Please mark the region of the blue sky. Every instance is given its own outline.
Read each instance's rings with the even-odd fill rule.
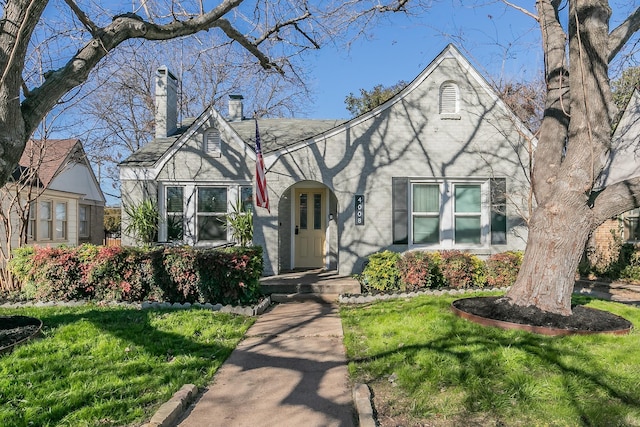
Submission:
[[[359,88],[370,89],[379,84],[390,86],[401,80],[411,81],[441,52],[448,43],[454,43],[487,79],[520,80],[532,79],[540,70],[543,58],[539,38],[539,28],[534,20],[524,14],[497,4],[481,7],[452,6],[455,2],[445,1],[432,8],[429,14],[420,19],[396,16],[386,25],[373,29],[369,40],[360,40],[353,44],[349,51],[325,47],[306,62],[311,69],[312,85],[316,93],[316,102],[309,116],[315,118],[340,118],[350,116],[343,101],[349,93],[359,94]],[[534,2],[520,2],[530,4]]]

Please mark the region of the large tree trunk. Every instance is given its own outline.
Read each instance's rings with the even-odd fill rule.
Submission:
[[[611,146],[611,133],[610,110],[612,103],[608,77],[609,45],[608,25],[611,11],[606,0],[575,0],[569,2],[569,25],[568,38],[559,21],[559,9],[564,3],[554,0],[539,0],[537,4],[540,17],[545,55],[545,71],[548,87],[545,114],[541,128],[538,150],[535,154],[535,168],[532,181],[538,205],[529,223],[529,238],[522,267],[516,282],[506,297],[519,306],[533,305],[545,311],[566,315],[571,315],[571,299],[577,267],[589,235],[605,218],[594,214],[594,185],[603,168],[603,163]],[[568,47],[568,61],[565,53]]]
[[[575,282],[575,276],[579,262],[591,229],[589,209],[585,206],[572,206],[568,209],[559,209],[557,204],[537,208],[531,220],[525,256],[516,282],[506,295],[513,303],[522,306],[534,306],[545,311],[566,315],[571,315],[571,297]]]

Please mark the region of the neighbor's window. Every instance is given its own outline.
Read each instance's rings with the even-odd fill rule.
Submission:
[[[31,202],[29,205],[29,212],[27,230],[27,235],[28,239],[32,240],[36,240],[36,234],[37,212],[37,206],[36,202]]]
[[[55,239],[67,239],[67,204],[59,202],[56,205],[56,210],[55,217],[56,215],[55,230]]]
[[[249,186],[243,186],[240,190],[241,204],[244,211],[249,212],[253,212],[253,187]]]
[[[53,224],[52,201],[41,201],[39,208],[39,240],[51,240],[53,236]]]
[[[632,241],[636,241],[640,240],[640,208],[637,208],[625,213],[623,221],[624,227],[624,232],[625,240]]]
[[[439,110],[440,114],[455,114],[459,112],[459,93],[458,88],[456,84],[452,82],[446,82],[441,86],[440,91]]]
[[[227,233],[224,218],[227,212],[227,187],[199,187],[197,191],[197,241],[214,241],[227,240]]]
[[[79,236],[86,238],[90,236],[90,206],[79,206],[79,222],[78,226]]]
[[[166,187],[167,231],[167,239],[170,241],[182,241],[184,234],[184,187]]]

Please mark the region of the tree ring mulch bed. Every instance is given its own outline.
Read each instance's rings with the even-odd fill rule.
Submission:
[[[505,329],[518,329],[545,335],[557,336],[561,335],[607,333],[616,334],[628,334],[633,326],[631,322],[621,317],[605,311],[578,305],[572,307],[572,315],[564,316],[543,311],[534,306],[524,307],[512,305],[505,297],[473,297],[455,300],[452,304],[452,309],[455,314],[461,317],[486,326],[493,326]]]
[[[39,333],[42,327],[42,321],[36,318],[26,316],[15,315],[11,316],[0,316],[0,354],[11,351],[15,346],[24,342],[25,342]]]

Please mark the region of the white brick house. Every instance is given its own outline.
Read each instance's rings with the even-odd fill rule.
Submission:
[[[259,119],[271,209],[254,208],[254,243],[264,247],[265,275],[300,268],[322,267],[348,274],[359,272],[367,256],[379,250],[458,249],[485,255],[512,249],[523,249],[526,242],[525,218],[529,196],[529,148],[535,145],[534,137],[497,96],[488,83],[452,45],[447,46],[420,75],[392,99],[373,110],[351,120]],[[255,120],[243,118],[241,97],[231,97],[229,109],[230,117],[225,118],[211,107],[197,118],[177,126],[174,105],[162,103],[174,96],[175,78],[165,69],[161,69],[156,92],[159,116],[155,140],[120,164],[123,203],[134,203],[146,196],[158,200],[161,218],[159,241],[177,240],[190,245],[215,245],[229,241],[229,236],[218,220],[239,199],[249,203],[253,193],[255,162]],[[124,235],[122,243],[134,243]],[[123,211],[123,227],[128,222]]]

